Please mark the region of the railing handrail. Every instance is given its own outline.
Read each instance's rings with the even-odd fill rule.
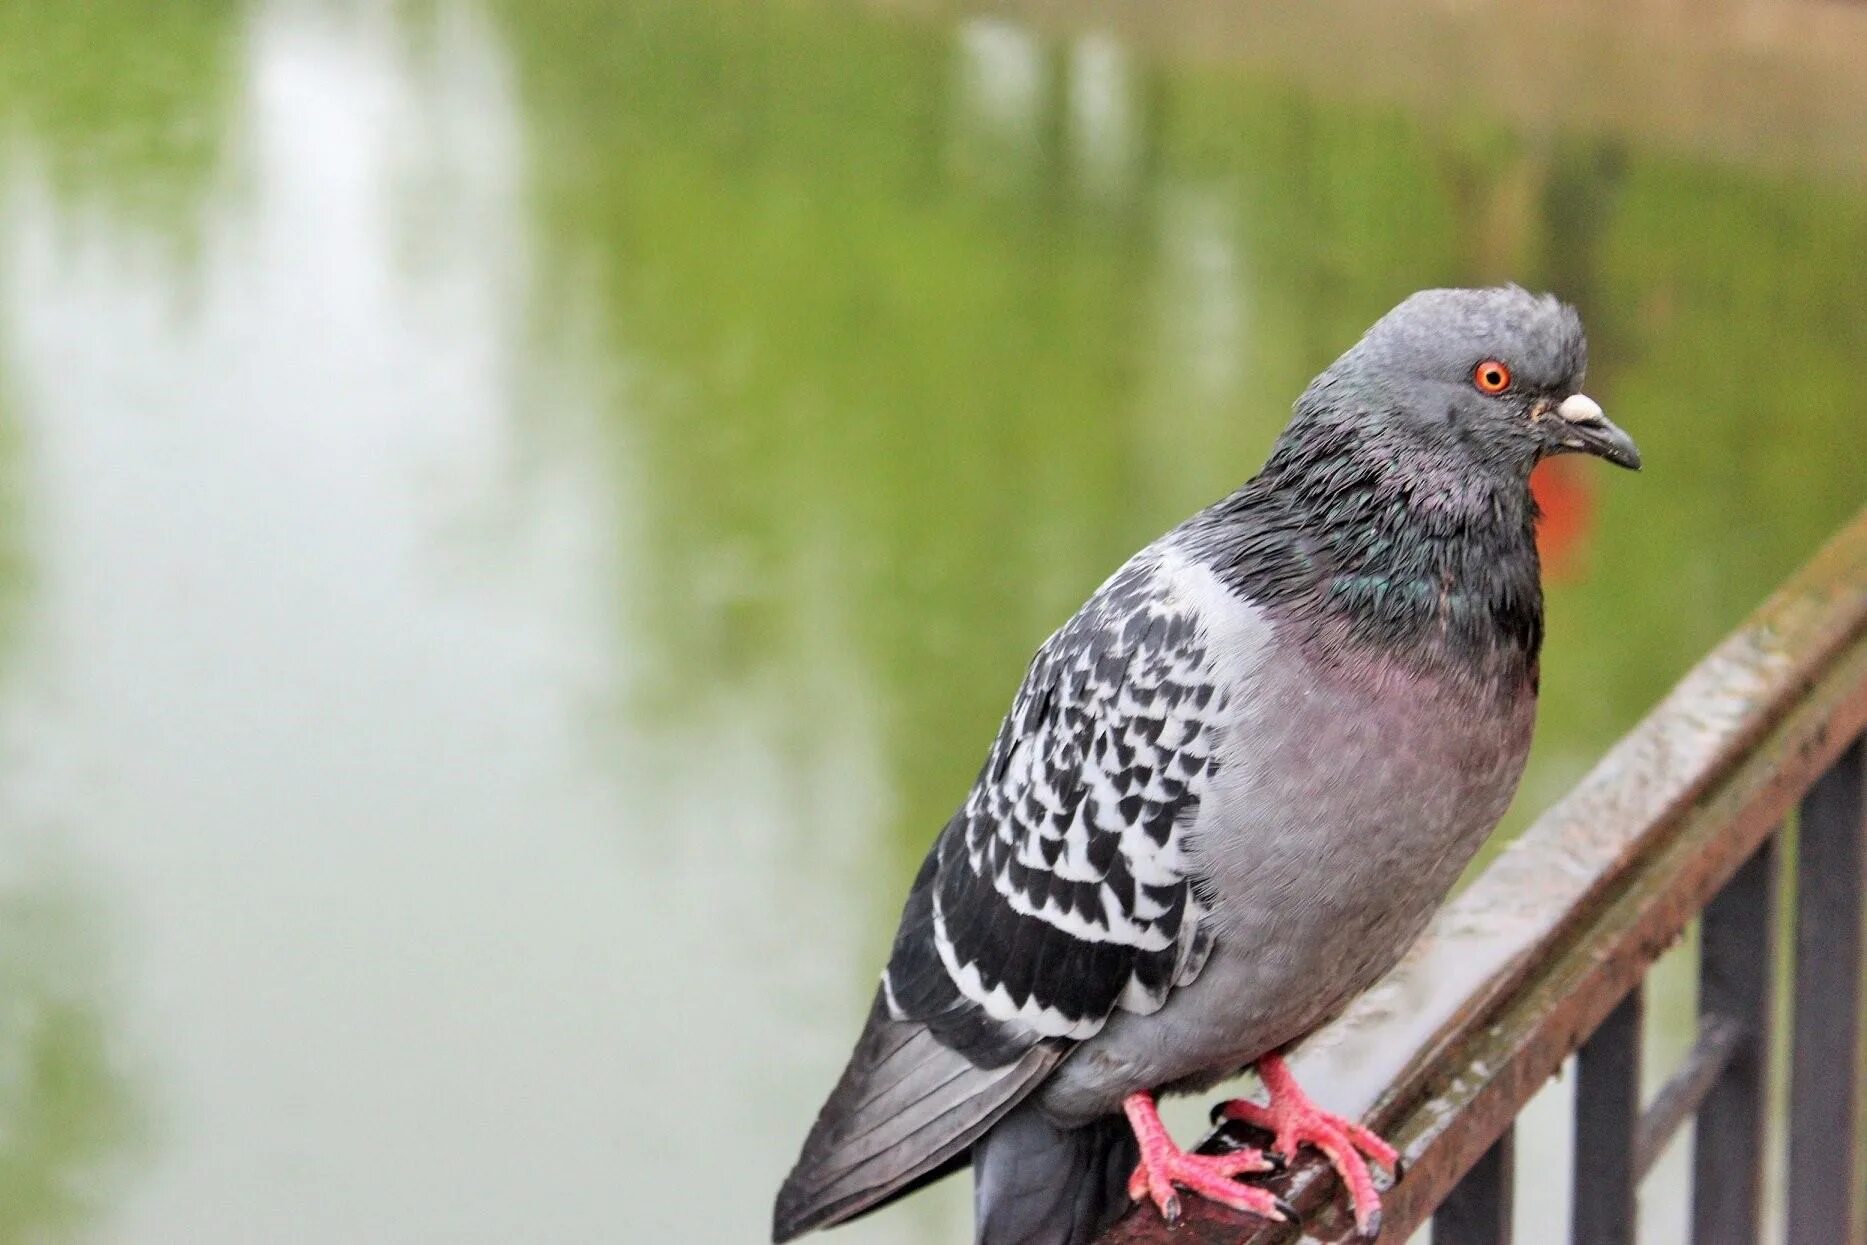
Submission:
[[[1333,1109],[1366,1118],[1403,1151],[1407,1176],[1386,1198],[1382,1241],[1405,1241],[1509,1126],[1530,1097],[1601,1022],[1786,815],[1803,792],[1867,725],[1867,512],[1865,508],[1707,657],[1567,795],[1544,814],[1436,917],[1426,934],[1389,976],[1292,1055],[1300,1079]],[[1309,1160],[1281,1179],[1280,1192],[1305,1215],[1305,1240],[1349,1240],[1354,1231],[1325,1165]],[[1187,1219],[1173,1235],[1174,1245],[1285,1241],[1288,1230],[1189,1198]],[[1162,1241],[1158,1216],[1136,1210],[1104,1237],[1108,1245]]]

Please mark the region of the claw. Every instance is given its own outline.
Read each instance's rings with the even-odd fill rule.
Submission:
[[[1261,1152],[1248,1146],[1220,1154],[1187,1153],[1174,1144],[1160,1120],[1152,1095],[1144,1092],[1131,1095],[1123,1104],[1140,1149],[1140,1161],[1128,1180],[1128,1191],[1132,1199],[1151,1198],[1170,1227],[1182,1219],[1183,1205],[1175,1186],[1237,1209],[1280,1222],[1294,1214],[1270,1192],[1241,1182],[1235,1177],[1268,1171],[1272,1166]]]
[[[1258,1060],[1258,1070],[1271,1099],[1266,1104],[1240,1099],[1219,1104],[1214,1111],[1215,1118],[1238,1121],[1273,1133],[1273,1149],[1292,1159],[1298,1148],[1307,1142],[1323,1152],[1348,1188],[1359,1234],[1372,1238],[1381,1229],[1380,1201],[1369,1169],[1368,1158],[1392,1172],[1398,1181],[1401,1159],[1393,1148],[1359,1123],[1321,1110],[1302,1091],[1279,1056],[1272,1054]]]

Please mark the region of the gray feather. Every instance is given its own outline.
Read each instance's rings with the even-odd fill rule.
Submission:
[[[1109,1116],[1081,1129],[1060,1129],[1030,1105],[1010,1113],[974,1146],[976,1245],[1087,1245],[1128,1206],[1126,1182],[1138,1159],[1138,1148],[1123,1116]]]
[[[879,991],[853,1057],[806,1139],[799,1160],[779,1193],[774,1216],[773,1241],[785,1242],[805,1232],[849,1219],[923,1183],[931,1173],[949,1164],[1026,1095],[1053,1068],[1061,1053],[1051,1046],[1033,1046],[1012,1063],[985,1070],[936,1040],[923,1024],[893,1020]]]

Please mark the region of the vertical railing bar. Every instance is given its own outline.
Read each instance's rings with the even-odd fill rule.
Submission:
[[[1514,1168],[1514,1126],[1507,1129],[1478,1160],[1436,1210],[1432,1222],[1433,1245],[1510,1245],[1512,1235]]]
[[[1760,1239],[1763,1173],[1767,1150],[1767,1102],[1773,1011],[1780,830],[1766,839],[1704,910],[1700,933],[1699,1015],[1702,1028],[1719,1022],[1736,1024],[1741,1040],[1700,1104],[1695,1128],[1691,1217],[1693,1245],[1754,1245]]]
[[[1637,1206],[1636,1142],[1640,1110],[1639,1069],[1643,1012],[1643,987],[1635,985],[1581,1048],[1578,1061],[1574,1176],[1572,1188],[1572,1245],[1631,1245],[1635,1238]]]
[[[1861,1142],[1859,1121],[1863,888],[1867,886],[1867,826],[1862,787],[1867,767],[1867,740],[1856,739],[1815,783],[1802,801],[1798,832],[1797,900],[1787,1180],[1787,1245],[1827,1245],[1854,1240],[1860,1191],[1855,1187],[1856,1149]]]

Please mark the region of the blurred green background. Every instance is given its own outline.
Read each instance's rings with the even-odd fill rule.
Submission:
[[[908,876],[966,786],[1030,652],[1129,551],[1251,474],[1307,378],[1415,287],[1512,279],[1576,301],[1591,331],[1590,390],[1640,442],[1650,466],[1638,478],[1584,465],[1549,478],[1550,634],[1538,748],[1506,833],[1519,829],[1867,496],[1867,94],[1847,69],[1867,48],[1867,11],[1813,4],[1407,8],[1167,0],[1149,17],[1045,1],[992,10],[840,0],[423,0],[402,4],[0,0],[0,1242],[737,1242],[763,1239],[772,1193],[858,1027]],[[964,1181],[840,1233],[850,1245],[963,1239]],[[1556,1239],[1565,1174],[1551,1167],[1522,1198],[1532,1241]],[[1649,1185],[1649,1239],[1669,1236],[1678,1163]],[[1525,1151],[1561,1163],[1558,1109]]]

